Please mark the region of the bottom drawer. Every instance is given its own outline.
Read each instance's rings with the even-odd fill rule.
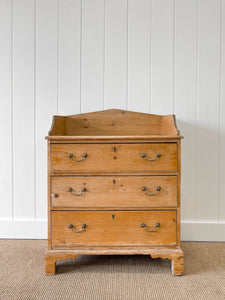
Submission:
[[[71,249],[78,246],[124,246],[169,245],[176,245],[177,241],[176,230],[176,210],[172,211],[52,211],[52,249]]]

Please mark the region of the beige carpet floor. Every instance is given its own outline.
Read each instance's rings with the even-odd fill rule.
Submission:
[[[185,275],[176,277],[172,276],[170,270],[170,260],[152,259],[148,256],[137,255],[133,256],[79,256],[75,259],[69,259],[65,261],[59,261],[57,264],[57,275],[53,276],[44,275],[44,256],[47,244],[47,240],[0,240],[0,299],[69,299],[92,300],[118,300],[173,299],[198,299],[225,300],[225,243],[195,243],[185,242],[181,244],[185,254]]]

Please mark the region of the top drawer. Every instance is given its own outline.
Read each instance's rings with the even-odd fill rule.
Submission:
[[[167,171],[172,172],[177,170],[177,143],[171,143],[165,144],[161,143],[146,144],[51,144],[51,172],[56,173],[102,172],[131,172],[135,171],[139,172],[144,171]]]

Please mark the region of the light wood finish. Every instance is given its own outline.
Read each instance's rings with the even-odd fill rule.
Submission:
[[[142,254],[149,255],[153,258],[171,259],[171,270],[173,275],[182,275],[184,270],[184,257],[183,252],[180,248],[163,246],[165,247],[139,247],[141,246],[129,247],[125,246],[121,247],[86,247],[84,248],[80,247],[75,250],[51,250],[46,252],[45,259],[45,273],[48,275],[54,275],[56,271],[56,266],[55,264],[59,259],[76,258],[78,254],[85,255],[135,255]]]
[[[74,173],[78,173],[82,171],[90,172],[91,171],[99,171],[103,172],[112,171],[122,172],[131,171],[177,171],[177,144],[163,144],[157,143],[159,144],[55,144],[51,146],[51,171],[55,173],[59,172]],[[68,157],[68,153],[72,153],[75,159],[81,159],[84,152],[88,155],[83,161],[77,162]],[[146,159],[141,156],[142,153],[146,153]],[[157,153],[161,154],[160,158],[156,158]],[[147,159],[155,159],[155,161],[148,161]]]
[[[177,176],[95,176],[75,176],[71,177],[53,176],[51,179],[51,207],[55,208],[59,207],[63,208],[67,207],[74,208],[91,207],[104,208],[126,207],[124,208],[141,207],[177,207]],[[68,191],[68,187],[73,189],[72,193]],[[86,192],[81,192],[82,188],[86,188]],[[147,191],[142,190],[143,187],[147,187]],[[162,188],[158,192],[158,187]]]
[[[184,257],[182,252],[181,251],[180,255],[178,255],[173,258],[172,257],[171,266],[172,274],[175,275],[181,275],[183,273],[184,269]]]
[[[65,136],[66,134],[66,117],[62,116],[53,116],[53,120],[52,122],[51,129],[49,131],[49,135],[56,136],[60,135]]]
[[[157,135],[138,135],[140,136],[134,135],[108,136],[102,135],[104,136],[97,135],[95,136],[46,136],[46,139],[51,140],[52,144],[65,143],[83,143],[85,142],[86,144],[95,142],[96,143],[105,143],[103,142],[110,143],[117,143],[120,141],[124,143],[133,143],[147,142],[149,143],[156,142],[163,143],[161,142],[170,143],[176,143],[178,138],[179,139],[183,138],[183,136],[181,135],[174,136],[174,135],[167,136]]]
[[[107,110],[68,116],[54,116],[49,134],[46,138],[62,137],[69,136],[75,138],[77,136],[84,137],[88,137],[92,136],[96,139],[96,136],[103,136],[108,137],[117,136],[117,137],[129,135],[136,136],[161,136],[163,139],[167,136],[179,136],[179,131],[177,128],[174,115],[167,115],[163,116],[143,113],[134,112],[116,109]]]
[[[108,110],[100,111],[92,113],[86,113],[78,115],[64,116],[54,116],[51,128],[49,132],[49,136],[74,136],[78,135],[82,136],[99,135],[105,135],[109,136],[112,135],[116,136],[125,135],[128,133],[132,133],[134,135],[175,135],[179,134],[175,124],[173,115],[165,116],[156,115],[143,113],[139,113],[116,109],[110,109]]]
[[[46,252],[45,259],[45,273],[48,275],[54,275],[56,271],[56,263],[58,260],[70,258],[76,258],[77,256],[77,254],[67,253],[58,253],[58,256],[56,252],[53,256],[53,253],[51,252]]]
[[[176,239],[176,211],[115,211],[82,212],[66,211],[52,211],[52,248],[66,249],[78,246],[109,246],[156,245],[169,245],[173,246],[177,244]],[[79,233],[73,232],[71,228],[67,228],[69,224],[73,224],[75,230],[80,231]],[[141,223],[145,223],[147,227],[143,228],[141,227]],[[160,227],[156,228],[154,224],[159,223]],[[86,224],[86,227],[82,230],[81,225]],[[148,232],[146,229],[151,230],[157,230],[153,232]]]
[[[49,200],[50,199],[51,189],[51,180],[50,165],[51,159],[50,154],[51,144],[49,140],[48,141],[48,146],[47,144],[48,150],[48,181],[48,192],[47,190],[48,196],[47,194]],[[48,249],[51,249],[51,203],[52,202],[48,201]]]
[[[180,144],[181,136],[177,128],[174,115],[162,116],[116,110],[109,110],[98,112],[69,116],[54,116],[52,127],[47,137],[49,145],[48,150],[48,217],[49,223],[48,250],[45,257],[45,274],[55,274],[55,262],[60,259],[73,258],[80,254],[148,254],[152,256],[171,259],[172,274],[180,276],[183,272],[183,252],[180,248]],[[141,153],[146,153],[146,157],[141,157]],[[67,157],[71,152],[74,157]],[[88,155],[82,158],[83,152]],[[83,158],[78,162],[73,160]],[[157,158],[156,153],[162,154]],[[156,190],[160,185],[161,189]]]
[[[179,135],[180,133],[180,132],[177,127],[176,122],[175,115],[167,115],[162,117],[162,134],[166,136],[169,135]]]
[[[78,116],[73,116],[67,117],[66,122],[66,135],[103,135],[105,132],[105,135],[122,135],[129,131],[136,135],[143,134],[161,134],[162,129],[161,122],[161,116],[154,115],[150,118],[149,114],[142,113],[142,117],[141,119],[139,113],[126,111],[124,110],[111,109],[111,110],[100,111],[95,113],[88,113],[82,114]]]

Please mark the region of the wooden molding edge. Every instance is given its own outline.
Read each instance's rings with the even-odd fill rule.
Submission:
[[[48,136],[65,136],[66,132],[66,118],[67,117],[63,116],[54,115],[52,119],[52,122],[51,127],[48,133]]]
[[[173,116],[174,127],[175,127],[177,131],[177,135],[181,134],[180,133],[180,131],[177,126],[176,116],[175,115],[171,115]]]
[[[183,138],[183,136],[180,136],[180,132],[177,126],[176,122],[176,118],[174,114],[170,115],[166,115],[162,116],[162,135],[169,136],[171,136]]]
[[[56,272],[56,262],[62,259],[65,260],[68,258],[75,258],[79,255],[103,255],[116,254],[123,255],[144,254],[149,255],[153,258],[171,259],[171,269],[173,275],[182,275],[184,270],[184,254],[181,248],[178,247],[174,248],[159,248],[135,247],[131,248],[117,247],[111,247],[107,248],[101,247],[90,248],[86,247],[87,248],[79,248],[72,250],[47,250],[45,257],[45,275],[54,275]]]

